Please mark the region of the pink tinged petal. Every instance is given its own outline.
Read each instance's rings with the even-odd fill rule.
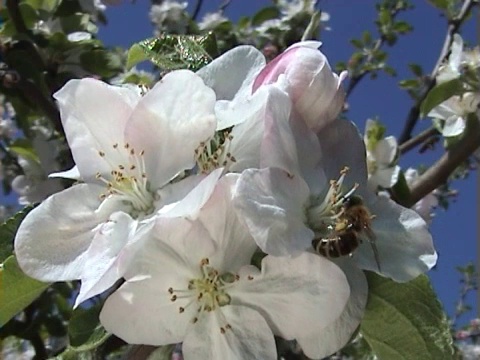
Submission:
[[[241,306],[223,306],[218,311],[206,314],[195,324],[190,328],[182,347],[184,359],[189,360],[205,359],[214,360],[222,360],[226,359],[233,360],[237,359],[248,360],[273,360],[277,359],[276,347],[273,335],[265,319],[256,310]],[[231,328],[225,328],[226,324]]]
[[[190,71],[180,70],[169,73],[148,92],[139,102],[127,124],[125,131],[125,139],[138,152],[145,151],[144,155],[147,177],[150,181],[154,191],[169,182],[173,177],[183,170],[192,168],[195,164],[194,151],[199,147],[201,142],[207,141],[214,133],[216,126],[216,120],[214,115],[215,93],[204,84],[201,78]]]
[[[368,294],[368,285],[364,274],[362,270],[355,266],[351,259],[347,258],[339,258],[334,261],[343,271],[347,278],[350,288],[350,296],[346,305],[341,315],[337,319],[322,330],[312,335],[304,337],[297,337],[297,340],[303,351],[309,358],[316,359],[324,358],[336,352],[345,346],[351,338],[353,334],[360,324],[365,310]]]
[[[26,274],[42,281],[63,281],[79,279],[82,275],[88,249],[97,229],[98,225],[107,220],[110,212],[97,210],[100,204],[99,196],[104,188],[94,185],[80,184],[53,195],[30,212],[20,225],[15,240],[15,252],[20,266]]]
[[[199,214],[199,221],[201,221],[215,243],[216,251],[211,260],[212,266],[224,272],[234,272],[246,264],[249,264],[252,256],[257,248],[256,243],[250,235],[248,230],[240,220],[233,206],[232,199],[234,190],[240,176],[237,174],[228,174],[221,178],[216,187],[214,192]]]
[[[239,46],[222,55],[200,70],[197,73],[205,82],[210,87],[215,91],[217,100],[231,100],[236,96],[244,97],[246,93],[250,94],[253,82],[258,73],[265,65],[265,58],[260,51],[251,46]]]
[[[356,182],[361,186],[357,191],[358,194],[363,195],[363,190],[366,186],[368,173],[366,163],[366,154],[365,145],[356,127],[351,121],[338,119],[327,126],[318,133],[318,136],[323,156],[322,161],[323,168],[328,180],[338,179],[341,170],[346,166],[350,169],[343,183],[344,187],[350,189]]]
[[[75,307],[85,300],[101,293],[109,288],[118,280],[122,277],[126,269],[126,264],[120,261],[120,257],[122,250],[129,244],[133,244],[138,238],[134,236],[137,228],[137,222],[131,218],[128,214],[121,212],[117,212],[112,214],[109,218],[98,230],[86,254],[86,259],[83,273],[81,279],[81,286],[80,291],[75,303]]]
[[[319,51],[308,46],[296,46],[288,49],[267,65],[258,76],[254,84],[254,91],[262,85],[270,84],[276,82],[282,76],[286,76],[285,88],[292,100],[295,108],[303,118],[309,127],[318,131],[325,125],[336,118],[343,105],[344,99],[344,94],[339,85],[345,76],[344,73],[341,78],[332,72],[325,56]]]
[[[274,334],[288,340],[309,338],[326,329],[342,314],[350,294],[349,286],[344,273],[339,267],[329,260],[315,254],[305,252],[295,258],[267,256],[262,260],[262,271],[259,275],[254,271],[250,277],[241,277],[239,282],[228,292],[232,298],[232,305],[241,305],[250,307],[258,311],[267,321]]]
[[[172,206],[169,206],[159,211],[159,215],[166,218],[181,217],[187,217],[193,220],[197,217],[200,210],[205,204],[212,194],[219,179],[223,172],[223,168],[215,170],[206,177],[183,198]]]
[[[139,95],[127,88],[112,86],[91,78],[87,78],[80,80],[71,80],[53,96],[58,101],[63,127],[76,164],[80,174],[85,181],[94,179],[97,172],[106,175],[119,164],[124,163],[126,158],[123,153],[113,148],[113,144],[123,144],[125,125],[139,99]],[[100,151],[106,156],[99,156]]]
[[[399,282],[408,281],[429,270],[436,262],[437,256],[433,244],[432,236],[429,232],[427,223],[413,210],[405,208],[385,197],[379,195],[375,202],[367,204],[371,213],[376,216],[372,221],[372,230],[376,237],[375,244],[378,250],[381,270],[379,273],[370,242],[366,241],[354,252],[353,258],[361,269],[374,271]]]
[[[272,168],[257,170],[250,169],[243,172],[238,183],[234,199],[234,205],[240,216],[245,222],[250,232],[257,244],[265,253],[277,256],[282,255],[296,254],[310,247],[314,234],[306,225],[305,207],[310,193],[308,186],[300,176],[290,174],[280,169]]]

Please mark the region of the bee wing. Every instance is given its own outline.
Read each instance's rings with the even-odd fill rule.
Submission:
[[[380,261],[378,249],[375,242],[376,240],[376,236],[374,232],[372,231],[370,227],[364,227],[364,232],[368,240],[368,241],[372,248],[374,255],[375,261],[377,265],[379,273],[381,271]]]

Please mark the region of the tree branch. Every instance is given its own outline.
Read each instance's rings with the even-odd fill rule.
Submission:
[[[407,116],[404,127],[399,138],[399,144],[403,144],[411,138],[411,134],[419,118],[420,112],[420,106],[425,99],[429,92],[434,86],[437,73],[448,53],[453,41],[453,35],[458,32],[460,27],[470,12],[472,8],[477,2],[474,0],[465,0],[459,13],[457,16],[449,21],[443,46],[436,63],[429,77],[426,81],[424,90],[417,100],[413,107],[410,110]]]
[[[420,177],[416,183],[411,187],[411,196],[407,204],[401,204],[410,207],[431,192],[447,181],[449,177],[460,164],[468,159],[474,151],[480,147],[480,123],[477,121],[472,121],[468,124],[465,134],[461,140],[450,149],[448,149],[444,155],[424,173]]]
[[[404,154],[419,145],[420,145],[433,136],[438,135],[439,133],[433,126],[428,129],[422,132],[413,138],[410,139],[399,146],[399,148],[400,154]]]
[[[199,14],[203,4],[203,0],[197,0],[192,16],[192,20],[196,20]]]

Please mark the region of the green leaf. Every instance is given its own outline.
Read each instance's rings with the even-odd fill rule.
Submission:
[[[367,278],[369,285],[369,297],[365,314],[361,324],[361,332],[379,359],[398,360],[411,360],[415,359],[430,360],[452,360],[454,355],[453,341],[447,319],[438,300],[431,286],[427,276],[422,275],[407,283],[398,283],[367,271]]]
[[[422,103],[420,109],[422,117],[426,116],[432,109],[446,100],[453,96],[457,95],[461,95],[468,91],[468,90],[464,88],[463,83],[460,79],[454,79],[449,81],[442,83],[436,86],[430,91],[425,99]]]
[[[414,75],[418,77],[422,77],[423,75],[423,70],[421,66],[417,64],[413,63],[408,64],[408,66],[411,71]]]
[[[419,85],[419,83],[417,79],[407,79],[399,81],[399,86],[403,89],[408,89],[417,88]]]
[[[163,70],[189,69],[195,71],[208,64],[217,51],[216,40],[212,32],[202,35],[171,35],[163,34],[156,38],[152,38],[144,40],[136,44],[145,52],[146,58],[152,62]],[[134,59],[128,63],[132,65],[134,60],[143,59],[137,47],[132,47],[133,54],[130,56]]]
[[[101,309],[101,304],[90,307],[89,309],[77,308],[73,314],[68,327],[71,348],[76,351],[81,352],[91,350],[96,348],[100,345],[110,336],[99,322],[99,316]]]
[[[40,282],[25,275],[19,267],[15,257],[11,255],[3,264],[3,265],[0,269],[0,326],[2,326],[36,299],[50,284],[41,282]]]
[[[449,6],[450,0],[428,0],[432,5],[442,10],[446,10]]]
[[[35,9],[38,10],[43,10],[48,12],[52,12],[57,8],[61,1],[62,0],[24,0],[25,3],[27,3]]]
[[[280,15],[279,9],[276,7],[265,7],[255,14],[252,18],[251,23],[253,26],[257,26],[268,20],[274,19],[279,17]]]
[[[0,225],[0,264],[2,264],[6,259],[12,255],[13,251],[13,244],[15,235],[18,228],[21,222],[25,217],[33,208],[33,206],[28,206],[18,212],[13,216]]]
[[[96,50],[86,51],[80,55],[80,60],[83,67],[90,72],[99,75],[103,77],[110,77],[116,75],[118,71],[120,71],[122,67],[121,63],[117,55],[113,53],[106,50],[100,49],[94,49]]]
[[[141,62],[149,59],[147,52],[140,44],[133,44],[128,51],[127,56],[127,60],[126,67],[128,70],[130,69],[137,64]]]
[[[410,204],[411,195],[410,188],[407,182],[403,171],[400,171],[399,176],[397,182],[391,189],[392,193],[392,197],[397,203],[402,204]]]

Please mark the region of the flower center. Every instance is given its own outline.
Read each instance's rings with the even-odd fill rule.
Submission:
[[[154,207],[155,195],[150,189],[145,170],[144,151],[136,152],[136,150],[127,143],[123,146],[119,146],[116,142],[112,146],[115,151],[111,156],[106,156],[105,152],[99,151],[98,154],[106,161],[107,161],[113,170],[107,176],[97,173],[96,178],[106,184],[108,190],[101,196],[102,200],[110,196],[115,196],[127,204],[131,206],[131,214],[134,218],[144,215],[148,215],[154,211]],[[112,159],[121,159],[119,163],[112,162]],[[118,152],[118,156],[115,156],[115,152]]]
[[[325,196],[312,196],[310,199],[310,204],[307,208],[306,212],[307,218],[307,223],[311,229],[315,232],[316,237],[325,237],[329,236],[334,232],[343,231],[348,224],[345,221],[344,212],[345,214],[345,204],[353,194],[359,185],[355,184],[351,189],[345,192],[343,191],[342,186],[344,179],[348,172],[348,167],[344,167],[340,172],[340,176],[338,180],[330,180],[330,186]]]
[[[207,174],[218,168],[223,167],[228,168],[230,164],[237,162],[235,158],[229,151],[230,145],[233,138],[229,130],[224,130],[222,131],[217,131],[212,139],[206,143],[201,143],[199,147],[195,151],[197,166],[200,172]]]
[[[192,319],[193,324],[197,323],[200,316],[209,313],[214,312],[231,303],[231,298],[227,291],[235,282],[240,280],[239,276],[235,274],[229,273],[220,274],[216,269],[211,266],[208,257],[201,260],[200,265],[201,277],[189,280],[187,289],[175,289],[171,287],[168,290],[171,302],[175,302],[181,299],[186,299],[187,303],[183,306],[179,306],[178,310],[179,314],[185,313],[186,309],[192,306],[196,306],[196,310]],[[221,333],[225,333],[225,331],[232,328],[224,317],[220,320],[226,324],[220,328]],[[216,312],[221,316],[221,312]]]

